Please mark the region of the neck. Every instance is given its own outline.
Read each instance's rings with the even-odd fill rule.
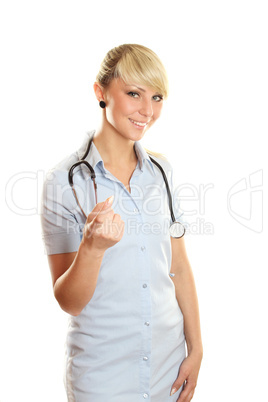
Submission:
[[[101,126],[95,133],[93,141],[97,148],[104,162],[104,166],[125,167],[133,163],[137,163],[137,157],[134,148],[134,141],[131,140],[124,137],[111,127],[107,127]]]

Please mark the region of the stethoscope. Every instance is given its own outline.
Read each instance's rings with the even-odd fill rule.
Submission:
[[[73,181],[74,171],[77,167],[83,164],[87,167],[90,172],[90,176],[93,183],[95,195],[96,204],[98,203],[97,196],[97,185],[95,180],[96,176],[95,172],[92,166],[85,160],[90,150],[93,139],[93,134],[88,143],[86,150],[84,154],[79,161],[73,164],[69,170],[68,175],[68,180],[73,192],[74,196],[79,207],[81,211],[87,220],[87,216],[84,211],[80,204],[75,190]],[[185,228],[181,222],[176,221],[173,210],[172,203],[172,198],[167,178],[165,173],[161,165],[157,162],[149,155],[150,160],[159,168],[163,177],[165,184],[168,197],[168,201],[172,222],[169,229],[170,235],[174,238],[178,238],[182,237],[185,233]]]

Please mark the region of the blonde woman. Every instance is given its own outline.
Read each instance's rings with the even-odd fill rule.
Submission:
[[[165,69],[155,53],[142,45],[121,45],[109,51],[103,61],[94,86],[96,98],[100,105],[101,121],[99,128],[88,135],[80,149],[64,160],[51,170],[44,185],[42,220],[43,236],[48,256],[55,297],[62,309],[70,315],[70,323],[67,336],[65,382],[68,401],[85,402],[129,402],[148,401],[153,402],[190,401],[193,396],[202,359],[202,347],[197,299],[193,276],[186,252],[183,237],[175,238],[170,236],[169,228],[171,220],[167,190],[160,167],[165,172],[170,190],[175,218],[181,221],[181,215],[172,185],[172,167],[167,160],[158,156],[153,158],[160,166],[154,163],[140,143],[145,133],[160,116],[164,100],[168,94],[168,83]]]

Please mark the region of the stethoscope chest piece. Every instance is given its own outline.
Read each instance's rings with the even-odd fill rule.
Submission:
[[[176,221],[171,224],[169,229],[170,233],[170,236],[174,238],[179,238],[183,236],[184,236],[185,232],[185,228],[181,222]]]

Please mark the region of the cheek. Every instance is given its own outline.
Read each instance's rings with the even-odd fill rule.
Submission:
[[[114,125],[118,120],[118,119],[120,116],[120,107],[118,106],[118,102],[115,102],[114,100],[110,100],[106,108],[106,117],[109,122]]]
[[[110,117],[114,120],[116,120],[123,117],[131,115],[136,110],[134,104],[133,106],[133,102],[130,102],[125,98],[118,97],[117,99],[113,99],[109,104],[109,106],[107,109],[107,111]]]

